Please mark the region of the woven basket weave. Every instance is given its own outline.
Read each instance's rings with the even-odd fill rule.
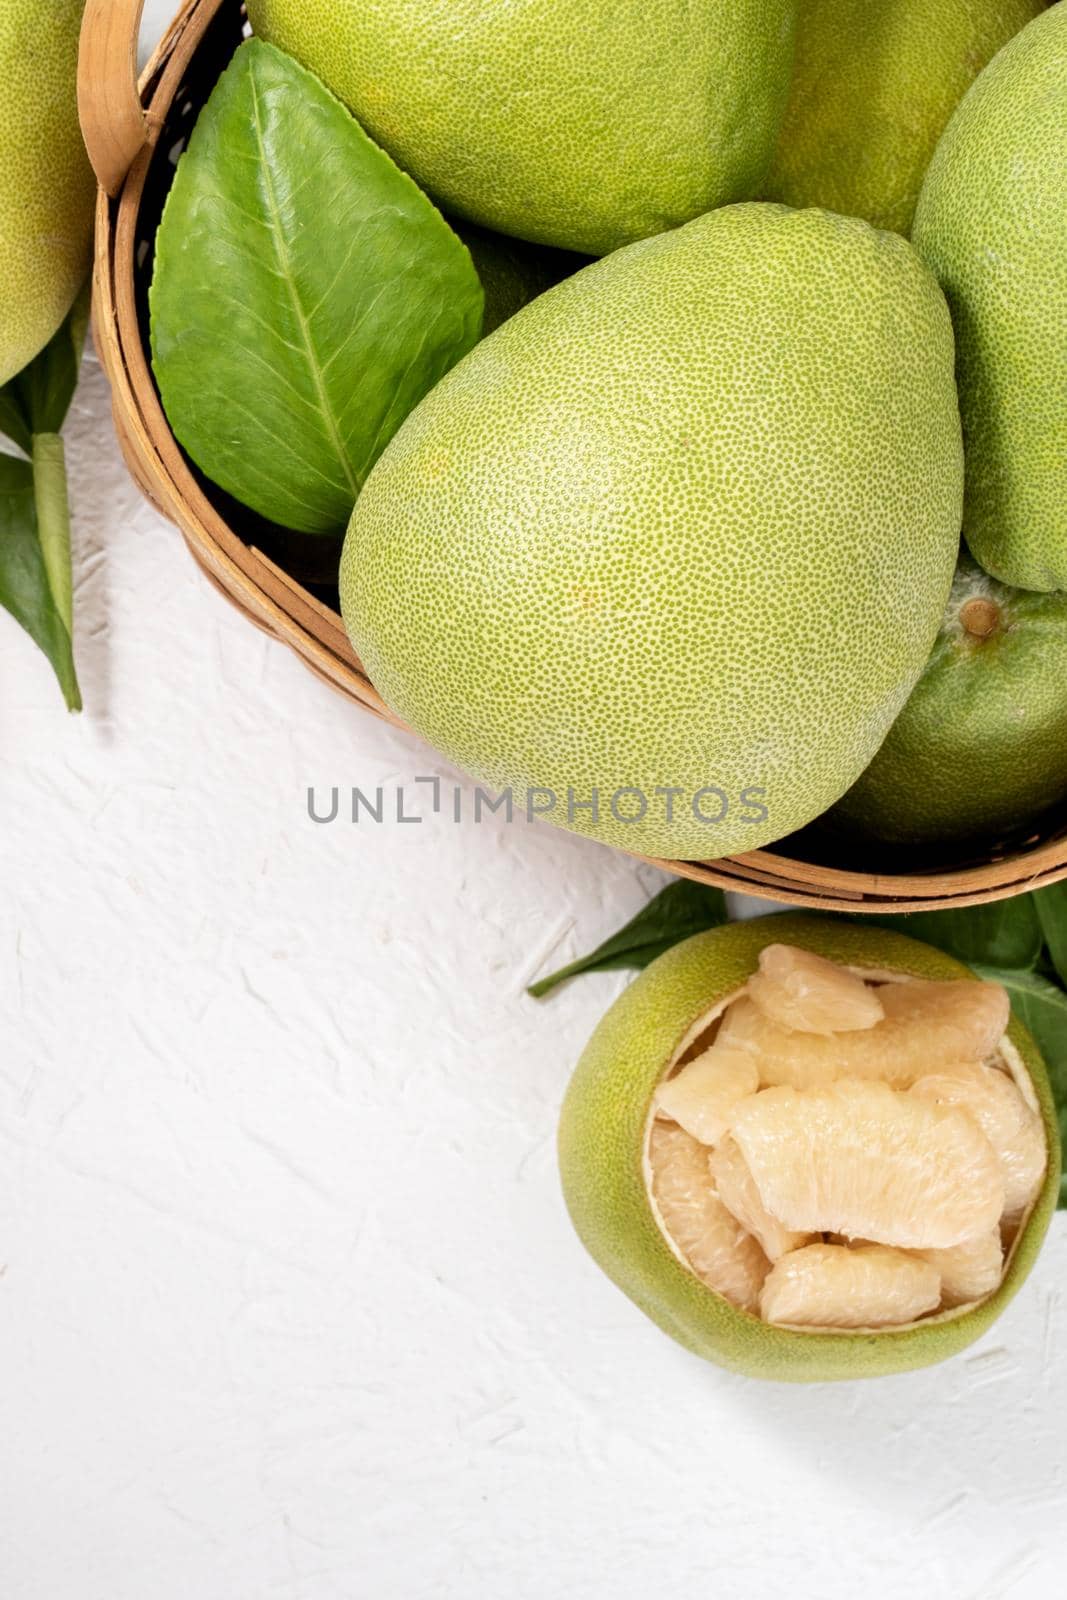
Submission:
[[[86,0],[79,79],[80,111],[87,145],[99,182],[94,279],[95,344],[111,385],[116,429],[130,472],[151,502],[180,529],[194,558],[217,588],[255,624],[294,649],[314,673],[369,712],[402,727],[377,694],[353,651],[329,592],[296,580],[270,542],[270,531],[205,482],[190,464],[170,432],[151,374],[148,356],[147,303],[155,233],[181,148],[204,102],[243,36],[246,21],[240,0],[185,0],[138,84],[135,61],[142,0]],[[866,850],[862,870],[828,859],[826,841],[790,840],[775,847],[709,862],[662,861],[659,866],[710,885],[816,908],[861,911],[910,911],[980,903],[1002,898],[1067,877],[1067,810],[1035,834],[964,859]]]

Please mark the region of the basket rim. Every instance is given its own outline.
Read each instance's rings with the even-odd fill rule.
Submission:
[[[216,588],[256,625],[290,646],[319,678],[366,710],[406,733],[411,731],[378,695],[348,640],[341,618],[253,545],[245,544],[228,526],[197,482],[165,419],[141,336],[136,307],[137,224],[155,149],[189,65],[218,13],[239,0],[183,0],[140,78],[139,87],[145,111],[145,143],[113,200],[101,186],[97,199],[93,322],[96,347],[111,387],[114,423],[127,464],[143,493],[178,527],[198,564]],[[921,911],[975,905],[999,900],[1067,878],[1067,826],[1063,835],[990,861],[947,870],[909,873],[869,872],[814,864],[782,854],[772,847],[708,861],[684,861],[623,852],[673,874],[719,888],[812,909],[864,913]]]

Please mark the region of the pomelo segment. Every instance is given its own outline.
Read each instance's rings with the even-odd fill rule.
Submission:
[[[773,1262],[782,1256],[811,1242],[811,1234],[788,1229],[764,1207],[755,1182],[738,1145],[732,1137],[727,1136],[711,1156],[709,1165],[711,1174],[721,1200],[742,1227],[757,1239],[768,1259]]]
[[[748,993],[762,1014],[777,1027],[820,1035],[872,1028],[885,1015],[877,992],[857,976],[811,952],[792,946],[774,943],[761,952],[758,970],[748,982]]]
[[[922,1258],[937,1269],[941,1278],[942,1306],[949,1308],[983,1299],[998,1287],[1003,1273],[1003,1251],[999,1227],[971,1242],[942,1250],[927,1250],[920,1253]]]
[[[956,982],[918,982],[885,985],[878,991],[887,1021],[903,1043],[919,1051],[924,1041],[928,1060],[982,1061],[995,1052],[1007,1028],[1010,1015],[1010,1002],[1006,990],[998,983],[984,982],[964,986]]]
[[[759,1085],[758,1069],[750,1054],[712,1045],[659,1088],[656,1094],[656,1108],[673,1119],[703,1144],[713,1147],[724,1137],[737,1105],[743,1098],[756,1092]]]
[[[874,1048],[865,1041],[876,1030],[862,1030],[854,1033],[826,1036],[784,1028],[771,1021],[749,996],[745,995],[730,1006],[723,1017],[718,1036],[719,1045],[734,1051],[748,1051],[757,1067],[760,1085],[764,1088],[786,1084],[798,1088],[824,1084],[846,1074],[854,1076],[886,1076],[894,1062],[892,1056],[878,1044]]]
[[[1004,1203],[1004,1183],[997,1155],[971,1116],[962,1111],[897,1092],[885,1083],[844,1080],[802,1092],[786,1086],[763,1091],[740,1105],[731,1129],[755,1180],[763,1204],[790,1229],[811,1232],[829,1231],[906,1249],[947,1248],[986,1234],[999,1220]]]
[[[926,1260],[875,1244],[855,1247],[816,1243],[785,1256],[775,1264],[764,1284],[760,1299],[761,1316],[768,1323],[829,1328],[874,1328],[906,1324],[938,1308],[941,1297],[941,1280],[937,1269]]]
[[[652,1192],[664,1227],[700,1279],[735,1305],[751,1312],[757,1310],[759,1291],[770,1265],[756,1240],[745,1232],[718,1196],[708,1168],[709,1151],[681,1127],[656,1120],[650,1132],[649,1150]]]
[[[1033,1200],[1040,1187],[1047,1163],[1046,1143],[1040,1119],[1025,1102],[1016,1085],[1004,1071],[978,1063],[955,1063],[941,1068],[917,1081],[910,1093],[935,1104],[955,1106],[971,1115],[988,1139],[1000,1161],[1005,1189],[1005,1221],[1009,1224],[1017,1220]]]
[[[743,997],[727,1008],[716,1042],[733,1050],[747,1050],[756,1060],[762,1087],[788,1085],[797,1088],[825,1085],[841,1078],[879,1079],[905,1089],[939,1062],[958,1060],[981,1061],[993,1053],[1006,1028],[1010,1008],[1005,990],[995,983],[929,983],[883,984],[875,992],[884,1010],[885,1019],[872,1027],[824,1036],[783,1028],[768,1020],[752,998]]]

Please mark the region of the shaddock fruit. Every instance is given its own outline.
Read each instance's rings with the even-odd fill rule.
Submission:
[[[799,11],[794,74],[786,113],[763,193],[793,206],[818,205],[908,234],[923,178],[941,131],[959,100],[996,51],[1044,7],[1043,0],[822,0],[805,0]]]
[[[983,839],[993,843],[1028,832],[1039,818],[1067,797],[1067,594],[1030,592],[1001,585],[965,556],[959,565],[937,642],[920,679],[872,763],[820,826],[902,845]]]
[[[941,952],[881,928],[784,915],[720,927],[677,945],[643,972],[602,1019],[576,1069],[561,1114],[559,1145],[565,1199],[580,1237],[599,1264],[648,1315],[689,1350],[747,1375],[799,1381],[874,1376],[926,1366],[962,1350],[990,1326],[1024,1279],[1044,1237],[1059,1191],[1059,1135],[1045,1067],[1028,1032],[1009,1017],[1005,993]],[[763,1034],[755,1050],[716,1038],[741,1006],[756,1012],[781,1037],[833,1048],[816,1073],[782,1085]],[[907,1070],[893,1071],[894,1041],[907,1045]],[[760,1006],[780,1017],[785,1006],[801,1027],[769,1022]],[[859,986],[882,1007],[881,1017],[857,1004]],[[837,990],[840,1028],[833,1032],[832,990]],[[864,1051],[858,1076],[849,1050]]]
[[[85,0],[6,0],[0,8],[0,221],[0,386],[29,364],[59,328],[88,272],[95,184],[79,128],[76,89],[79,32]]]
[[[627,849],[667,857],[707,858],[760,847],[807,823],[846,791],[883,741],[930,655],[955,569],[962,501],[962,459],[949,316],[938,287],[904,239],[826,212],[747,203],[722,209],[596,262],[528,304],[459,363],[405,421],[366,481],[346,537],[340,584],[344,617],[355,648],[383,699],[433,746],[495,790],[548,797],[550,820]]]
[[[950,303],[957,335],[959,391],[966,446],[965,538],[978,564],[1006,584],[1042,591],[1067,589],[1067,452],[1064,448],[1064,374],[1067,356],[1067,8],[1058,3],[1034,19],[999,52],[972,85],[947,126],[924,179],[912,230],[916,247],[936,273]]]
[[[692,0],[682,8],[673,0],[538,0],[537,4],[489,0],[250,0],[248,10],[256,32],[297,57],[342,98],[373,138],[449,212],[510,235],[597,255],[676,226],[718,205],[757,194],[774,144],[790,81],[795,0]]]

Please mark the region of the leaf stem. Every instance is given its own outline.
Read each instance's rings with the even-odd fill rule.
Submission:
[[[69,503],[64,444],[58,433],[34,433],[32,443],[32,456],[38,535],[49,586],[55,608],[69,636],[73,639],[73,593]],[[82,710],[82,700],[76,676],[72,670],[69,681],[63,681],[63,692],[69,711]]]

